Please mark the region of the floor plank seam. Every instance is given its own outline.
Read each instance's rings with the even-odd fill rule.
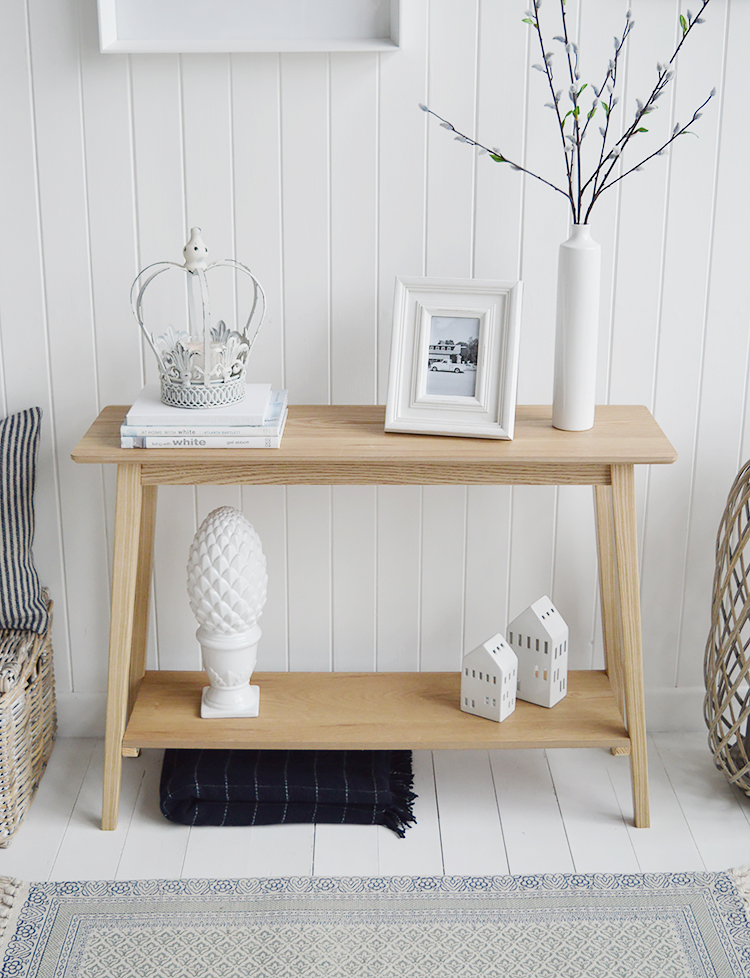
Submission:
[[[563,830],[570,859],[574,872],[578,872],[569,836],[568,834],[566,821],[563,813],[554,777],[549,760],[549,751],[543,750],[544,758],[547,766],[555,800]]]
[[[191,835],[193,830],[193,826],[189,826],[184,850],[182,856],[179,878],[184,880],[186,877],[186,863],[188,858],[188,854],[190,850]]]
[[[144,782],[146,778],[146,763],[142,762],[138,789],[134,794],[134,800],[118,857],[114,875],[115,880],[120,878],[120,869],[127,846],[129,836],[134,824],[136,812],[138,811],[139,800],[144,789]]]
[[[489,750],[486,754],[495,801],[500,829],[500,835],[505,855],[505,860],[508,873],[511,874],[511,866],[510,859],[503,822],[502,809],[498,792],[498,786],[495,777],[495,773],[491,761]]]
[[[440,817],[440,804],[435,763],[434,752],[430,751],[431,764],[435,797],[436,814],[438,831],[438,839],[440,850],[440,859],[442,870],[441,875],[445,877],[445,855]]]
[[[65,842],[75,812],[88,774],[96,756],[96,743],[92,741],[89,745],[89,758],[69,812],[55,855],[51,862],[47,878],[48,883],[54,879],[55,869]]]
[[[694,834],[691,825],[681,801],[679,793],[672,778],[669,768],[665,761],[657,740],[654,736],[652,740],[653,745],[659,757],[666,774],[667,779],[674,794],[679,808],[702,864],[704,871],[707,870],[706,864],[697,839]]]
[[[319,875],[317,869],[317,825],[313,825],[312,832],[312,845],[311,868],[311,875],[315,876]]]
[[[643,872],[643,868],[639,859],[632,835],[632,831],[650,831],[647,829],[643,830],[635,828],[634,821],[632,822],[627,818],[622,806],[620,800],[615,784],[612,778],[610,770],[608,766],[606,773],[617,807],[626,830],[628,841],[636,863],[639,872]]]

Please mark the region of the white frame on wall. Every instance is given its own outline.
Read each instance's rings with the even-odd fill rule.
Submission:
[[[400,42],[400,0],[381,0],[375,5],[372,0],[315,0],[315,14],[311,17],[309,0],[152,0],[98,0],[100,49],[104,53],[278,52],[311,51],[369,51],[398,49]]]
[[[385,431],[506,439],[513,438],[517,382],[522,283],[474,279],[396,278],[390,367],[385,426]],[[479,320],[478,351],[473,395],[428,392],[430,337],[433,317]]]

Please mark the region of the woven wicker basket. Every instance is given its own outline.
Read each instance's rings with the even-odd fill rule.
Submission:
[[[704,672],[706,691],[704,713],[709,732],[709,744],[717,766],[724,772],[730,782],[750,795],[750,738],[748,734],[748,720],[750,716],[750,531],[750,461],[740,471],[730,491],[716,540],[716,563],[712,600],[712,622],[705,653]]]
[[[46,634],[40,635],[24,631],[0,631],[0,847],[7,847],[30,806],[50,755],[56,734],[56,707],[51,640],[51,615]],[[48,600],[50,611],[53,604]]]

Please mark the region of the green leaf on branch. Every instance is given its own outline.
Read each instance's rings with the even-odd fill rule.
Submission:
[[[524,18],[523,17],[522,22],[530,25],[535,27],[537,26],[536,21],[533,20],[529,18]]]
[[[507,162],[501,155],[497,154],[492,154],[491,152],[490,157],[493,161],[500,163]]]
[[[683,32],[683,37],[687,33],[688,27],[688,23],[685,17],[681,13],[680,18],[680,24],[682,28]]]
[[[587,115],[587,120],[591,120],[595,114],[597,109],[596,106],[591,109]]]
[[[601,105],[602,105],[604,111],[606,116],[608,117],[610,113],[610,107],[608,103],[602,101]]]
[[[577,95],[577,99],[587,87],[587,83],[584,83],[580,89],[578,90]]]
[[[635,130],[638,133],[644,133],[648,132],[648,129],[644,128],[645,127],[641,127]]]

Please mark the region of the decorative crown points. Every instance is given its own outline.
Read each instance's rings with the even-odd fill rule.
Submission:
[[[247,267],[229,258],[207,263],[208,249],[201,236],[201,228],[194,227],[183,250],[184,264],[161,262],[148,266],[138,274],[131,289],[131,303],[135,317],[157,358],[161,381],[162,400],[169,405],[187,408],[207,408],[241,402],[245,395],[245,380],[247,360],[264,319],[266,306],[265,295],[258,281]],[[171,325],[155,336],[145,327],[143,303],[146,290],[160,274],[177,269],[187,276],[188,318],[187,329],[176,329]],[[220,319],[212,326],[206,273],[217,267],[228,267],[249,277],[253,283],[252,302],[249,315],[243,328],[231,329]]]

